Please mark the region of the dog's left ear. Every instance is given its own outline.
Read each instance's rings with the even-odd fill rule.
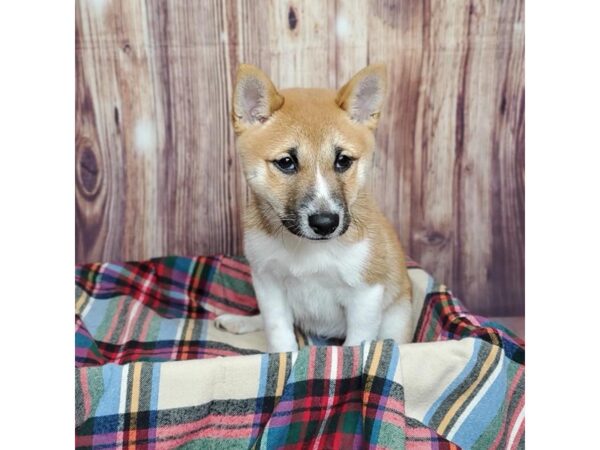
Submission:
[[[387,82],[386,67],[383,65],[369,65],[353,76],[351,80],[338,91],[336,98],[336,102],[338,106],[347,112],[351,119],[368,127],[374,129],[377,125],[383,103]]]

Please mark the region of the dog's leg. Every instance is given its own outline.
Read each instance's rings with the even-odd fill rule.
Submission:
[[[272,275],[263,273],[253,273],[253,283],[259,306],[263,318],[264,328],[266,334],[269,352],[283,352],[298,351],[298,346],[295,336],[294,331],[293,313],[285,298],[285,293],[281,285],[276,281]]]
[[[231,314],[223,314],[215,319],[215,325],[219,328],[235,334],[244,334],[262,330],[264,328],[262,316],[260,314],[252,316],[246,316]]]
[[[371,341],[377,339],[382,316],[382,308],[384,289],[382,285],[375,285],[357,289],[353,292],[352,297],[347,299],[344,304],[347,324],[345,346],[352,346],[361,344],[364,341]]]
[[[394,302],[385,310],[379,334],[379,339],[393,339],[399,344],[411,343],[414,330],[413,331],[412,309],[412,302],[408,299],[403,299]]]

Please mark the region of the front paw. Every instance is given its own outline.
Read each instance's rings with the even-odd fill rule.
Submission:
[[[377,339],[376,335],[365,335],[361,336],[350,336],[346,337],[345,342],[344,340],[343,346],[359,346],[366,342],[371,342],[376,340]]]
[[[215,319],[215,326],[220,329],[222,329],[234,334],[243,334],[255,331],[259,329],[258,322],[259,322],[255,316],[246,316],[231,314],[223,314]]]

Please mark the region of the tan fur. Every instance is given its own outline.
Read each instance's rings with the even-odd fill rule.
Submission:
[[[374,131],[381,111],[376,110],[360,121],[353,119],[353,110],[356,100],[357,84],[366,77],[375,76],[381,84],[381,96],[385,87],[385,68],[381,66],[370,66],[362,70],[338,91],[322,89],[288,89],[278,92],[268,78],[254,66],[242,65],[238,71],[234,101],[233,122],[245,175],[251,188],[252,196],[246,210],[244,224],[246,230],[257,229],[273,235],[277,233],[289,233],[282,227],[280,218],[285,214],[285,205],[300,197],[314,185],[317,164],[329,185],[345,198],[350,216],[350,225],[347,231],[337,239],[343,242],[357,242],[367,237],[371,243],[370,260],[363,279],[370,284],[381,283],[398,300],[411,298],[411,290],[403,250],[392,227],[378,208],[367,186],[375,144]],[[263,110],[264,120],[246,121],[236,108],[240,104],[238,85],[251,75],[264,81],[267,108]],[[302,169],[293,176],[282,174],[271,162],[283,155],[292,147],[298,148]],[[333,170],[333,149],[337,146],[344,148],[344,153],[356,160],[349,170],[341,174]],[[365,175],[361,181],[359,173],[362,169]],[[376,86],[372,83],[366,87]]]

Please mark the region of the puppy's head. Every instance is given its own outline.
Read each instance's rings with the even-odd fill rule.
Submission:
[[[352,206],[367,179],[375,143],[373,131],[377,124],[382,105],[386,82],[384,66],[369,66],[359,72],[337,92],[324,89],[289,89],[279,92],[267,76],[256,67],[242,64],[238,71],[234,91],[232,118],[244,171],[248,183],[268,220],[301,237],[316,240],[335,238],[343,234],[349,227]]]

